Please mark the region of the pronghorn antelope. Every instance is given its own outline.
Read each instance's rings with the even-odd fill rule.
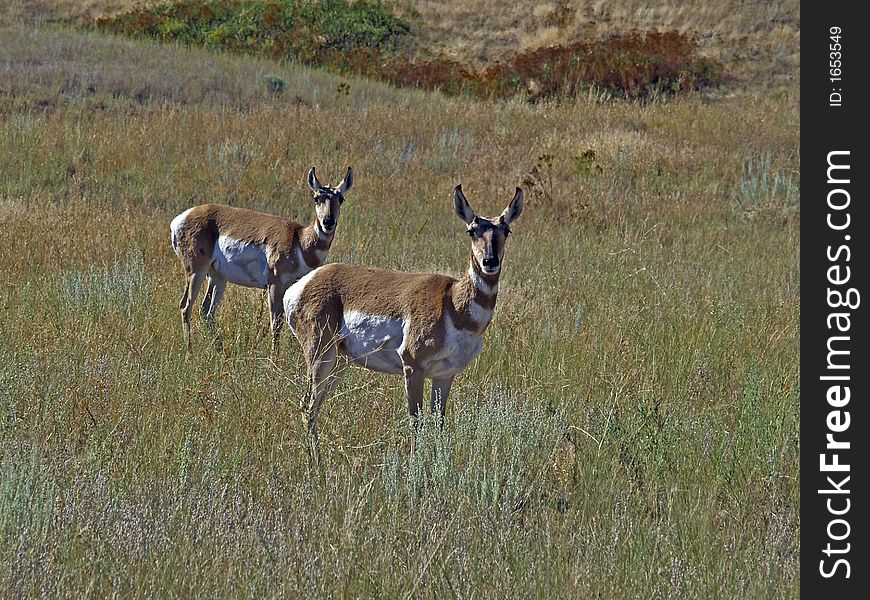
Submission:
[[[349,167],[343,180],[335,187],[323,186],[316,177],[315,168],[311,167],[307,176],[308,184],[314,193],[315,217],[311,225],[304,227],[293,220],[254,211],[221,205],[207,204],[193,207],[176,216],[170,223],[172,247],[184,265],[186,280],[180,307],[187,350],[191,349],[190,321],[192,308],[204,279],[208,281],[201,309],[203,317],[212,328],[216,311],[228,281],[243,286],[267,289],[271,316],[272,352],[277,352],[283,317],[282,297],[288,286],[307,273],[323,264],[332,243],[344,194],[353,186],[353,172]],[[216,334],[216,341],[220,347],[220,338]]]
[[[454,212],[466,223],[471,240],[470,262],[466,274],[458,280],[445,275],[407,273],[335,263],[321,267],[306,275],[288,289],[284,297],[284,310],[289,325],[303,348],[311,386],[309,398],[302,398],[302,407],[313,450],[317,454],[317,415],[330,388],[337,381],[339,356],[344,356],[354,365],[377,371],[404,376],[409,415],[416,424],[422,406],[424,378],[432,379],[430,408],[444,416],[449,391],[455,375],[463,370],[481,352],[484,332],[492,319],[506,239],[510,232],[509,226],[522,212],[523,192],[518,187],[513,199],[499,217],[492,219],[476,216],[462,192],[460,184],[453,191]]]

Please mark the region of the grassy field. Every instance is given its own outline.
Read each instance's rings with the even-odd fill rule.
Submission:
[[[725,92],[640,104],[584,98],[562,103],[480,102],[423,93],[262,60],[127,40],[33,22],[0,28],[0,501],[0,588],[4,597],[417,597],[792,598],[799,592],[799,100],[795,74],[753,87],[752,71]],[[509,241],[496,314],[481,355],[454,384],[445,431],[424,427],[415,456],[409,456],[404,395],[400,379],[351,368],[320,414],[322,469],[309,462],[298,405],[306,386],[302,357],[291,335],[284,333],[280,360],[272,362],[263,292],[230,286],[218,314],[227,356],[216,354],[203,327],[195,328],[195,354],[185,357],[178,306],[184,276],[169,243],[168,220],[189,205],[213,200],[308,220],[313,212],[304,175],[313,163],[324,180],[336,181],[350,164],[356,172],[329,260],[459,275],[467,264],[468,238],[452,211],[450,191],[459,180],[475,209],[490,216],[503,208],[519,183],[526,189],[526,207]],[[269,74],[283,78],[289,89],[276,97],[266,89]],[[794,13],[791,3],[775,3],[771,12]]]

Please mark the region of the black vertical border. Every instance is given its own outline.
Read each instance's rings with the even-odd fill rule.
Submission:
[[[867,250],[870,227],[867,208],[870,165],[867,158],[870,99],[867,94],[870,24],[859,15],[860,2],[806,2],[801,2],[802,21],[808,25],[801,33],[801,419],[801,595],[807,598],[843,599],[865,597],[870,589],[870,560],[867,549],[870,537],[866,527],[870,481],[867,468],[868,438],[870,361],[866,315],[870,296],[866,284],[870,261]],[[850,428],[836,437],[851,443],[850,449],[840,452],[840,462],[850,465],[848,488],[851,503],[849,512],[841,517],[849,521],[850,537],[840,542],[831,541],[833,547],[850,543],[850,552],[838,556],[848,559],[852,572],[847,580],[842,564],[834,577],[824,578],[819,571],[821,559],[830,567],[838,555],[826,556],[828,522],[837,517],[829,513],[825,502],[832,497],[837,508],[845,497],[820,494],[819,490],[828,488],[827,475],[841,481],[841,474],[820,472],[820,454],[826,452],[827,416],[831,409],[825,396],[830,383],[819,379],[827,373],[828,337],[839,333],[828,331],[827,314],[841,311],[851,312],[850,333],[849,351],[851,401],[844,409],[850,412]],[[827,183],[828,152],[848,149],[850,169],[850,226],[848,231],[835,231],[828,227],[827,193],[840,186]],[[855,287],[862,294],[858,309],[834,309],[828,307],[828,245],[834,250],[844,243],[851,246],[851,259],[847,264],[851,269],[851,280],[841,288]],[[842,82],[830,81],[830,28],[841,27]],[[830,106],[830,93],[842,87],[842,107]],[[833,529],[837,536],[845,529],[841,523]]]

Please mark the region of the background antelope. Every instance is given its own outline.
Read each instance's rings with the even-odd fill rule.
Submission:
[[[172,246],[184,266],[186,280],[180,307],[187,350],[191,349],[190,319],[193,305],[203,281],[207,278],[207,286],[201,309],[204,319],[213,329],[215,313],[228,281],[243,286],[267,289],[271,316],[272,352],[277,352],[283,317],[282,297],[288,286],[313,269],[323,264],[333,240],[344,195],[353,185],[353,172],[349,167],[343,180],[335,187],[323,186],[316,177],[315,168],[311,167],[307,176],[308,184],[314,193],[315,217],[311,225],[304,227],[293,220],[254,211],[221,205],[207,204],[187,209],[173,219],[170,225]],[[215,339],[220,348],[220,339],[215,329]]]
[[[303,416],[309,432],[313,449],[317,453],[317,416],[325,398],[338,377],[338,355],[344,355],[352,364],[377,371],[404,375],[409,415],[416,424],[422,405],[424,378],[432,379],[430,408],[444,416],[448,395],[455,375],[464,369],[481,352],[484,332],[491,320],[497,296],[499,278],[509,226],[522,212],[523,192],[518,187],[513,199],[499,217],[492,219],[476,216],[462,192],[460,184],[453,191],[454,212],[466,223],[471,240],[470,260],[466,274],[459,280],[441,274],[414,274],[342,264],[331,264],[316,269],[291,286],[284,295],[284,310],[288,323],[304,350],[311,385],[310,396],[302,400]]]

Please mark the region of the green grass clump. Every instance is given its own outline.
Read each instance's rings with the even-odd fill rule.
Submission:
[[[409,36],[410,27],[379,0],[257,0],[253,1],[227,0],[185,0],[180,2],[161,4],[153,7],[136,9],[116,16],[99,18],[95,23],[96,27],[103,30],[131,35],[139,35],[236,52],[263,54],[274,57],[288,57],[303,62],[317,62],[322,55],[334,50],[346,51],[358,48],[372,48],[390,52],[397,50]]]

